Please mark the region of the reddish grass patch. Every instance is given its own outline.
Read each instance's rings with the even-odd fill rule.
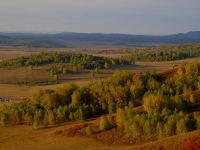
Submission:
[[[184,141],[180,147],[180,150],[200,150],[200,137],[196,137],[198,138],[193,138],[187,139]]]
[[[77,125],[74,126],[70,128],[64,130],[60,130],[56,132],[55,131],[55,135],[65,136],[74,137],[72,136],[84,135],[84,133],[85,135],[84,130],[88,125],[86,122],[85,124]]]

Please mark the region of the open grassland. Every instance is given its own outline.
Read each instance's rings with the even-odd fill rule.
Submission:
[[[35,69],[31,70],[27,67],[23,68],[19,68],[1,69],[0,72],[0,96],[2,97],[6,97],[18,99],[21,97],[29,97],[34,93],[40,89],[54,89],[58,87],[62,87],[65,84],[75,83],[80,84],[85,84],[98,79],[101,78],[106,78],[110,76],[114,71],[123,70],[127,70],[135,73],[139,73],[145,71],[149,71],[164,72],[179,66],[186,63],[200,63],[200,58],[190,58],[192,59],[179,60],[175,61],[155,62],[138,62],[137,61],[135,65],[123,66],[117,66],[111,69],[107,70],[101,70],[101,73],[99,74],[94,78],[91,77],[91,72],[86,70],[87,71],[82,71],[74,74],[60,75],[60,84],[48,85],[36,86],[15,84],[17,83],[21,83],[29,81],[29,82],[34,81],[44,81],[51,80],[52,78],[45,70],[40,67],[40,68]]]
[[[28,56],[34,54],[38,53],[37,52],[21,51],[22,50],[19,51],[15,50],[7,51],[9,50],[4,50],[0,49],[0,61],[5,60],[11,59],[23,56]]]
[[[52,79],[52,78],[45,70],[41,69],[34,69],[30,70],[29,68],[25,67],[22,67],[18,68],[12,68],[0,69],[0,83],[3,84],[18,84],[41,81],[47,81]]]
[[[78,122],[71,122],[73,123],[64,124],[60,126],[51,128],[34,130],[31,126],[21,126],[23,125],[12,127],[13,126],[7,127],[0,127],[0,150],[20,150],[24,149],[35,150],[44,150],[42,149],[51,150],[88,150],[125,150],[142,150],[140,149],[147,150],[164,149],[177,150],[181,144],[185,139],[192,138],[200,136],[200,132],[199,130],[170,137],[153,142],[148,143],[140,145],[130,146],[126,145],[108,144],[102,143],[98,141],[94,138],[77,136],[79,137],[71,137],[62,135],[62,136],[55,134],[55,133],[71,128],[74,126],[84,123]]]
[[[13,98],[17,100],[23,99],[25,96],[25,98],[29,98],[32,94],[36,93],[38,90],[43,89],[56,89],[64,86],[67,83],[64,83],[60,84],[49,85],[39,86],[35,86],[19,85],[4,84],[0,84],[0,95],[3,97]],[[76,83],[80,85],[82,85],[88,83],[88,81],[83,81],[75,82],[71,81],[73,82],[69,82],[69,84],[72,83]]]

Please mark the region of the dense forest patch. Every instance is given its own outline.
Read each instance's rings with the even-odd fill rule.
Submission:
[[[110,67],[110,65],[114,65],[119,64],[124,65],[129,64],[131,63],[123,59],[109,58],[95,56],[84,54],[74,54],[62,52],[53,52],[51,53],[42,53],[37,55],[33,55],[25,57],[21,57],[9,60],[5,60],[0,62],[0,67],[22,66],[35,66],[48,64],[59,63],[68,63],[73,66],[77,68],[90,69],[100,68],[100,69],[104,68],[106,69]]]
[[[143,49],[139,49],[133,50],[134,52],[130,49],[130,51],[129,49],[130,55],[126,56],[124,56],[124,59],[131,61],[133,60],[140,61],[169,61],[185,59],[187,58],[200,57],[200,44],[184,44],[182,45],[178,45],[166,46],[147,48]]]

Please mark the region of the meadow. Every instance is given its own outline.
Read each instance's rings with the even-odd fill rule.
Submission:
[[[0,97],[14,99],[13,103],[0,103],[0,149],[4,150],[13,149],[34,149],[72,149],[76,150],[89,149],[119,149],[170,149],[174,150],[178,149],[182,150],[189,145],[198,147],[200,134],[199,104],[200,86],[199,70],[200,58],[198,57],[169,61],[153,61],[143,60],[127,61],[123,59],[129,57],[130,51],[118,49],[112,54],[115,49],[105,50],[99,49],[95,51],[78,50],[74,53],[69,50],[60,50],[59,53],[67,52],[66,56],[60,55],[56,60],[48,59],[48,64],[46,60],[51,54],[41,54],[42,50],[36,49],[31,49],[31,52],[18,49],[21,53],[16,53],[11,50],[1,57],[2,61],[0,71]],[[67,56],[69,52],[73,59],[69,63],[65,58],[63,63],[60,59]],[[101,64],[87,65],[91,63],[90,59],[102,60]],[[88,59],[75,59],[80,56]],[[48,52],[56,52],[51,49]],[[39,56],[45,56],[44,59]],[[39,61],[34,58],[39,58]]]

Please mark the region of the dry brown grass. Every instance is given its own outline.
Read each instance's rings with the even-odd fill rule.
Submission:
[[[23,51],[9,50],[4,50],[0,49],[0,61],[3,60],[11,59],[23,56],[27,56],[38,53],[36,52]]]
[[[166,150],[170,149],[171,150],[177,150],[185,139],[198,137],[200,136],[200,132],[199,130],[170,137],[162,139],[157,141],[144,144],[140,145],[135,145],[131,146],[115,144],[108,144],[102,143],[98,141],[91,137],[82,136],[78,136],[70,137],[64,135],[60,136],[59,134],[55,134],[69,129],[75,126],[80,126],[86,123],[86,122],[77,122],[72,122],[63,124],[59,126],[45,129],[34,130],[31,126],[27,126],[23,125],[19,126],[0,127],[0,150],[20,150],[24,149],[33,150],[95,150],[133,150],[131,149],[138,150],[154,150],[159,149]],[[89,123],[92,121],[88,121],[87,123]]]
[[[36,69],[30,70],[29,68],[25,67],[22,67],[18,68],[0,69],[0,84],[13,84],[34,82],[45,81],[51,80],[52,78],[49,74],[48,72],[43,69]]]

